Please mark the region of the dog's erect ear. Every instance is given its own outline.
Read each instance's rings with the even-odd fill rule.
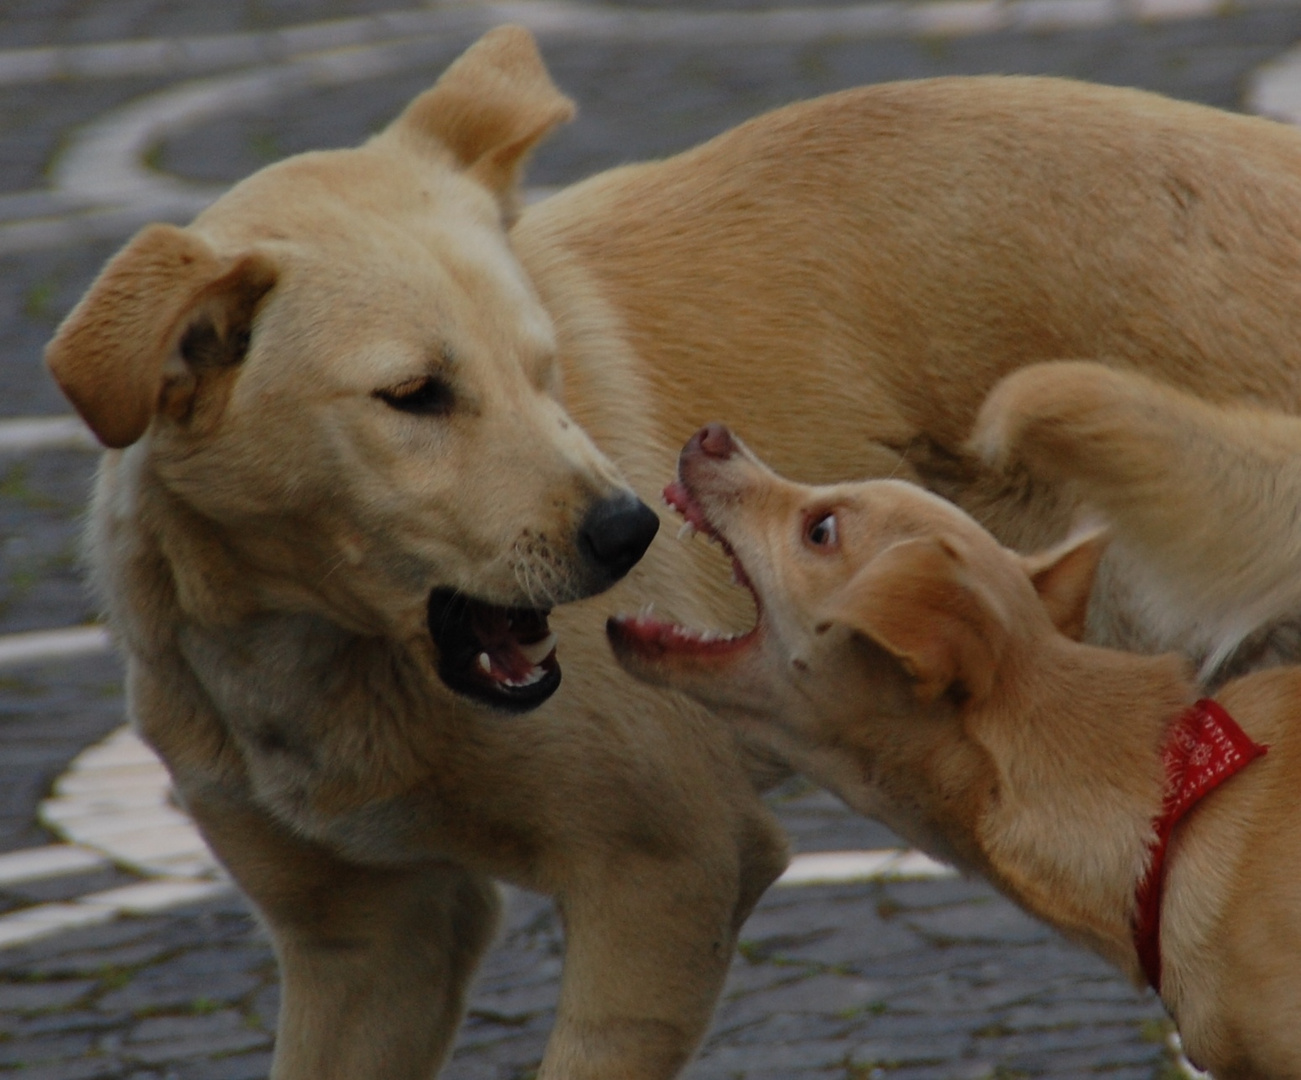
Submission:
[[[927,704],[958,684],[977,701],[989,693],[1008,632],[989,601],[983,597],[965,569],[960,555],[942,539],[926,538],[904,541],[890,548],[859,571],[827,610],[819,629],[832,624],[845,624],[895,657],[914,680],[917,699]]]
[[[1104,526],[1092,526],[1085,530],[1078,531],[1062,543],[1044,552],[1022,557],[1022,563],[1051,620],[1061,633],[1077,641],[1081,639],[1085,631],[1089,601],[1098,566],[1110,540],[1110,532]]]
[[[46,362],[59,385],[101,442],[112,449],[128,446],[142,436],[162,403],[174,415],[190,407],[184,385],[165,395],[168,358],[179,358],[177,381],[192,388],[199,372],[240,362],[247,349],[249,330],[258,304],[275,282],[275,270],[267,259],[257,253],[222,259],[197,236],[169,224],[147,226],[107,264],[89,290],[67,317],[45,350]]]
[[[453,63],[432,88],[416,98],[392,124],[389,130],[418,141],[432,139],[449,150],[467,170],[500,198],[508,221],[514,216],[517,184],[530,152],[556,127],[572,118],[575,106],[553,84],[530,32],[519,26],[501,26],[490,31]]]

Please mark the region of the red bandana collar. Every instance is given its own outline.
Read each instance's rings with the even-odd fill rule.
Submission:
[[[1159,995],[1161,988],[1160,924],[1166,851],[1174,827],[1197,801],[1269,749],[1252,741],[1224,709],[1213,701],[1205,698],[1192,705],[1171,727],[1163,753],[1166,776],[1166,790],[1161,814],[1154,823],[1156,835],[1147,872],[1137,886],[1133,938],[1146,978]]]

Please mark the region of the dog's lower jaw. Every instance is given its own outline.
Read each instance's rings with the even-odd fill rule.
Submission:
[[[786,688],[770,677],[767,652],[768,636],[762,619],[750,632],[736,636],[703,636],[668,623],[643,624],[641,616],[612,616],[607,620],[606,635],[618,663],[628,673],[649,684],[685,693],[718,712],[767,715],[779,708],[774,702],[784,697]]]
[[[488,604],[447,588],[433,589],[428,600],[428,630],[438,652],[437,674],[448,689],[483,706],[507,713],[528,712],[540,706],[558,690],[562,673],[556,657],[556,637],[548,627],[549,610],[505,607]]]

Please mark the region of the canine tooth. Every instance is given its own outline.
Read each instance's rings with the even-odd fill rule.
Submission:
[[[684,521],[677,534],[678,540],[683,541],[691,539],[696,534],[696,527],[689,521]]]
[[[492,663],[489,655],[486,651],[480,653],[477,658],[477,662],[480,669],[486,674],[490,674],[492,670]]]
[[[518,645],[519,651],[532,665],[537,666],[551,654],[557,643],[557,635],[553,632],[541,641],[530,645]]]

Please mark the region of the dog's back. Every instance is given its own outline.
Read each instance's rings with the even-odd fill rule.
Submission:
[[[1301,385],[1289,374],[1301,361],[1301,346],[1287,328],[1301,298],[1301,275],[1283,271],[1301,264],[1301,136],[1285,126],[1123,90],[1052,79],[978,77],[873,86],[790,107],[743,126],[677,158],[602,174],[527,211],[514,236],[524,261],[545,268],[553,241],[600,276],[600,293],[617,309],[642,356],[696,357],[699,362],[652,370],[659,414],[677,445],[706,420],[730,417],[739,379],[759,379],[773,393],[753,395],[744,420],[761,457],[814,483],[844,479],[871,443],[891,445],[922,471],[953,482],[926,450],[960,448],[982,396],[999,376],[1033,359],[1100,356],[1166,376],[1204,397],[1265,393],[1290,412],[1301,408]],[[807,418],[820,416],[820,448],[807,446]],[[662,329],[671,315],[674,332],[667,347]]]

